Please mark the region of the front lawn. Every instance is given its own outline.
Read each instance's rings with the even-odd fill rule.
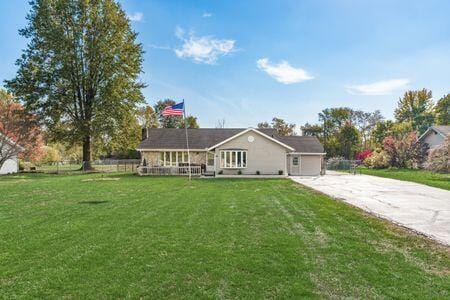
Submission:
[[[369,169],[365,168],[360,171],[364,174],[395,179],[414,182],[448,190],[450,190],[450,174],[433,173],[429,171],[424,170],[402,169]]]
[[[195,179],[190,186],[184,178],[154,178],[131,175],[31,175],[0,177],[0,293],[3,298],[150,298],[154,299],[169,298],[285,298],[319,297],[388,298],[450,298],[450,250],[364,213],[357,209],[284,179]]]

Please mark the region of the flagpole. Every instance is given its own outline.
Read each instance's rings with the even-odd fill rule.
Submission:
[[[188,169],[189,181],[191,181],[191,166],[190,157],[189,142],[187,126],[186,114],[185,107],[184,98],[183,100],[183,112],[185,129],[186,141],[187,150],[188,158]]]

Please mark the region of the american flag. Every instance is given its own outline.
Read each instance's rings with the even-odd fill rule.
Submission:
[[[165,107],[162,112],[162,116],[166,117],[169,116],[182,116],[183,114],[184,106],[184,102],[183,102],[170,106]]]

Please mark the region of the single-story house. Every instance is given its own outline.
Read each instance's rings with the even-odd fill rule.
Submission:
[[[429,145],[430,150],[435,149],[443,145],[445,138],[450,137],[450,126],[446,126],[442,125],[440,126],[432,126],[427,129],[424,134],[423,134],[419,137],[419,141],[421,141]]]
[[[275,129],[233,128],[200,128],[200,129],[187,129],[189,142],[191,166],[196,167],[194,174],[225,175],[299,175],[316,176],[324,173],[324,148],[316,137],[306,136],[280,136]],[[167,128],[143,129],[143,138],[137,150],[141,153],[141,163],[143,174],[150,170],[150,174],[171,174],[183,173],[186,167],[188,160],[185,129]],[[176,172],[166,172],[170,169]]]

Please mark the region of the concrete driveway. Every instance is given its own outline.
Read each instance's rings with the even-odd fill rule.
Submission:
[[[450,191],[409,182],[366,175],[353,175],[337,172],[327,171],[327,175],[320,177],[310,177],[292,176],[291,179],[299,183],[324,193],[365,210],[373,214],[416,231],[442,243],[450,245]]]

